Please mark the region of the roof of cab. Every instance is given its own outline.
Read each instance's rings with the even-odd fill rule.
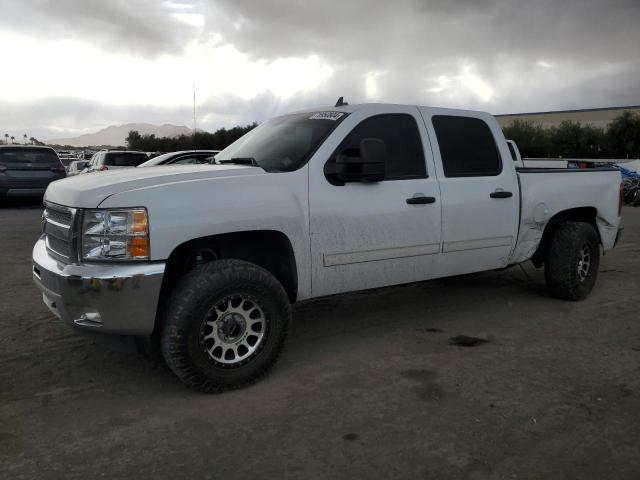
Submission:
[[[56,151],[52,148],[47,146],[34,145],[12,144],[3,144],[5,145],[0,145],[0,149],[9,148],[31,149],[48,150]]]
[[[362,109],[373,109],[386,106],[422,108],[436,111],[440,114],[453,114],[458,115],[462,114],[476,116],[483,116],[492,115],[487,112],[483,111],[460,109],[432,106],[405,104],[383,103],[362,103],[360,104],[351,104],[339,106],[328,106],[305,109],[299,110],[291,113],[295,114],[300,113],[326,111],[333,111],[349,113],[353,113]]]

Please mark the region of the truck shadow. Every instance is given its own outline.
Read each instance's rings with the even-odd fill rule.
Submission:
[[[430,330],[436,332],[439,340],[444,346],[451,335],[476,332],[458,331],[463,320],[482,312],[488,313],[504,307],[509,302],[531,305],[531,301],[546,301],[547,295],[538,271],[525,276],[519,268],[496,272],[488,272],[320,298],[300,303],[294,307],[292,333],[283,354],[288,367],[275,369],[273,375],[297,375],[296,367],[324,360],[322,349],[339,341],[346,349],[371,337],[382,337],[392,335],[400,329],[411,337],[423,335]],[[56,392],[55,397],[73,396],[88,390],[107,388],[113,392],[130,390],[134,384],[136,392],[144,391],[146,396],[158,392],[180,395],[197,394],[184,388],[159,356],[122,351],[102,342],[80,337],[63,325],[48,325],[52,337],[40,348],[40,353],[48,356],[58,366],[55,372],[41,363],[27,366],[22,379],[16,379],[11,397],[19,398],[28,397],[32,385],[38,385]],[[44,314],[42,324],[58,322],[53,316]],[[317,348],[307,349],[313,343]]]
[[[439,317],[445,312],[448,316],[466,316],[521,301],[549,300],[550,296],[545,287],[542,271],[529,267],[526,273],[516,267],[505,270],[472,274],[326,297],[303,302],[295,306],[292,342],[346,333],[374,327],[391,328],[402,326],[422,328],[439,327],[440,323]]]

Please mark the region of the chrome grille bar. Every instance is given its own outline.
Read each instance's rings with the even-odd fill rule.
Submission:
[[[45,202],[44,221],[44,231],[47,250],[55,257],[63,261],[73,261],[73,226],[76,210],[59,205]]]

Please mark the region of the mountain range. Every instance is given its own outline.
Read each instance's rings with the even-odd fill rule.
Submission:
[[[158,137],[186,135],[192,134],[192,129],[185,126],[180,126],[168,124],[160,125],[156,125],[145,123],[130,123],[116,126],[109,126],[94,133],[84,134],[76,137],[55,139],[47,140],[46,143],[52,145],[59,145],[77,147],[102,146],[126,146],[125,140],[131,130],[137,130],[141,135],[150,134],[154,134]]]

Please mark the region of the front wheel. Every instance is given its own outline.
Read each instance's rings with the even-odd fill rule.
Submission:
[[[600,255],[599,240],[596,232],[591,224],[580,222],[564,222],[555,230],[545,262],[545,276],[547,285],[552,294],[557,297],[568,300],[580,300],[585,298],[591,291],[597,279]]]
[[[175,374],[190,387],[203,392],[216,392],[238,387],[254,382],[268,371],[278,358],[288,331],[291,315],[290,303],[284,289],[274,276],[257,265],[238,260],[217,260],[197,267],[182,279],[171,296],[166,309],[161,338],[162,352],[166,362]]]

